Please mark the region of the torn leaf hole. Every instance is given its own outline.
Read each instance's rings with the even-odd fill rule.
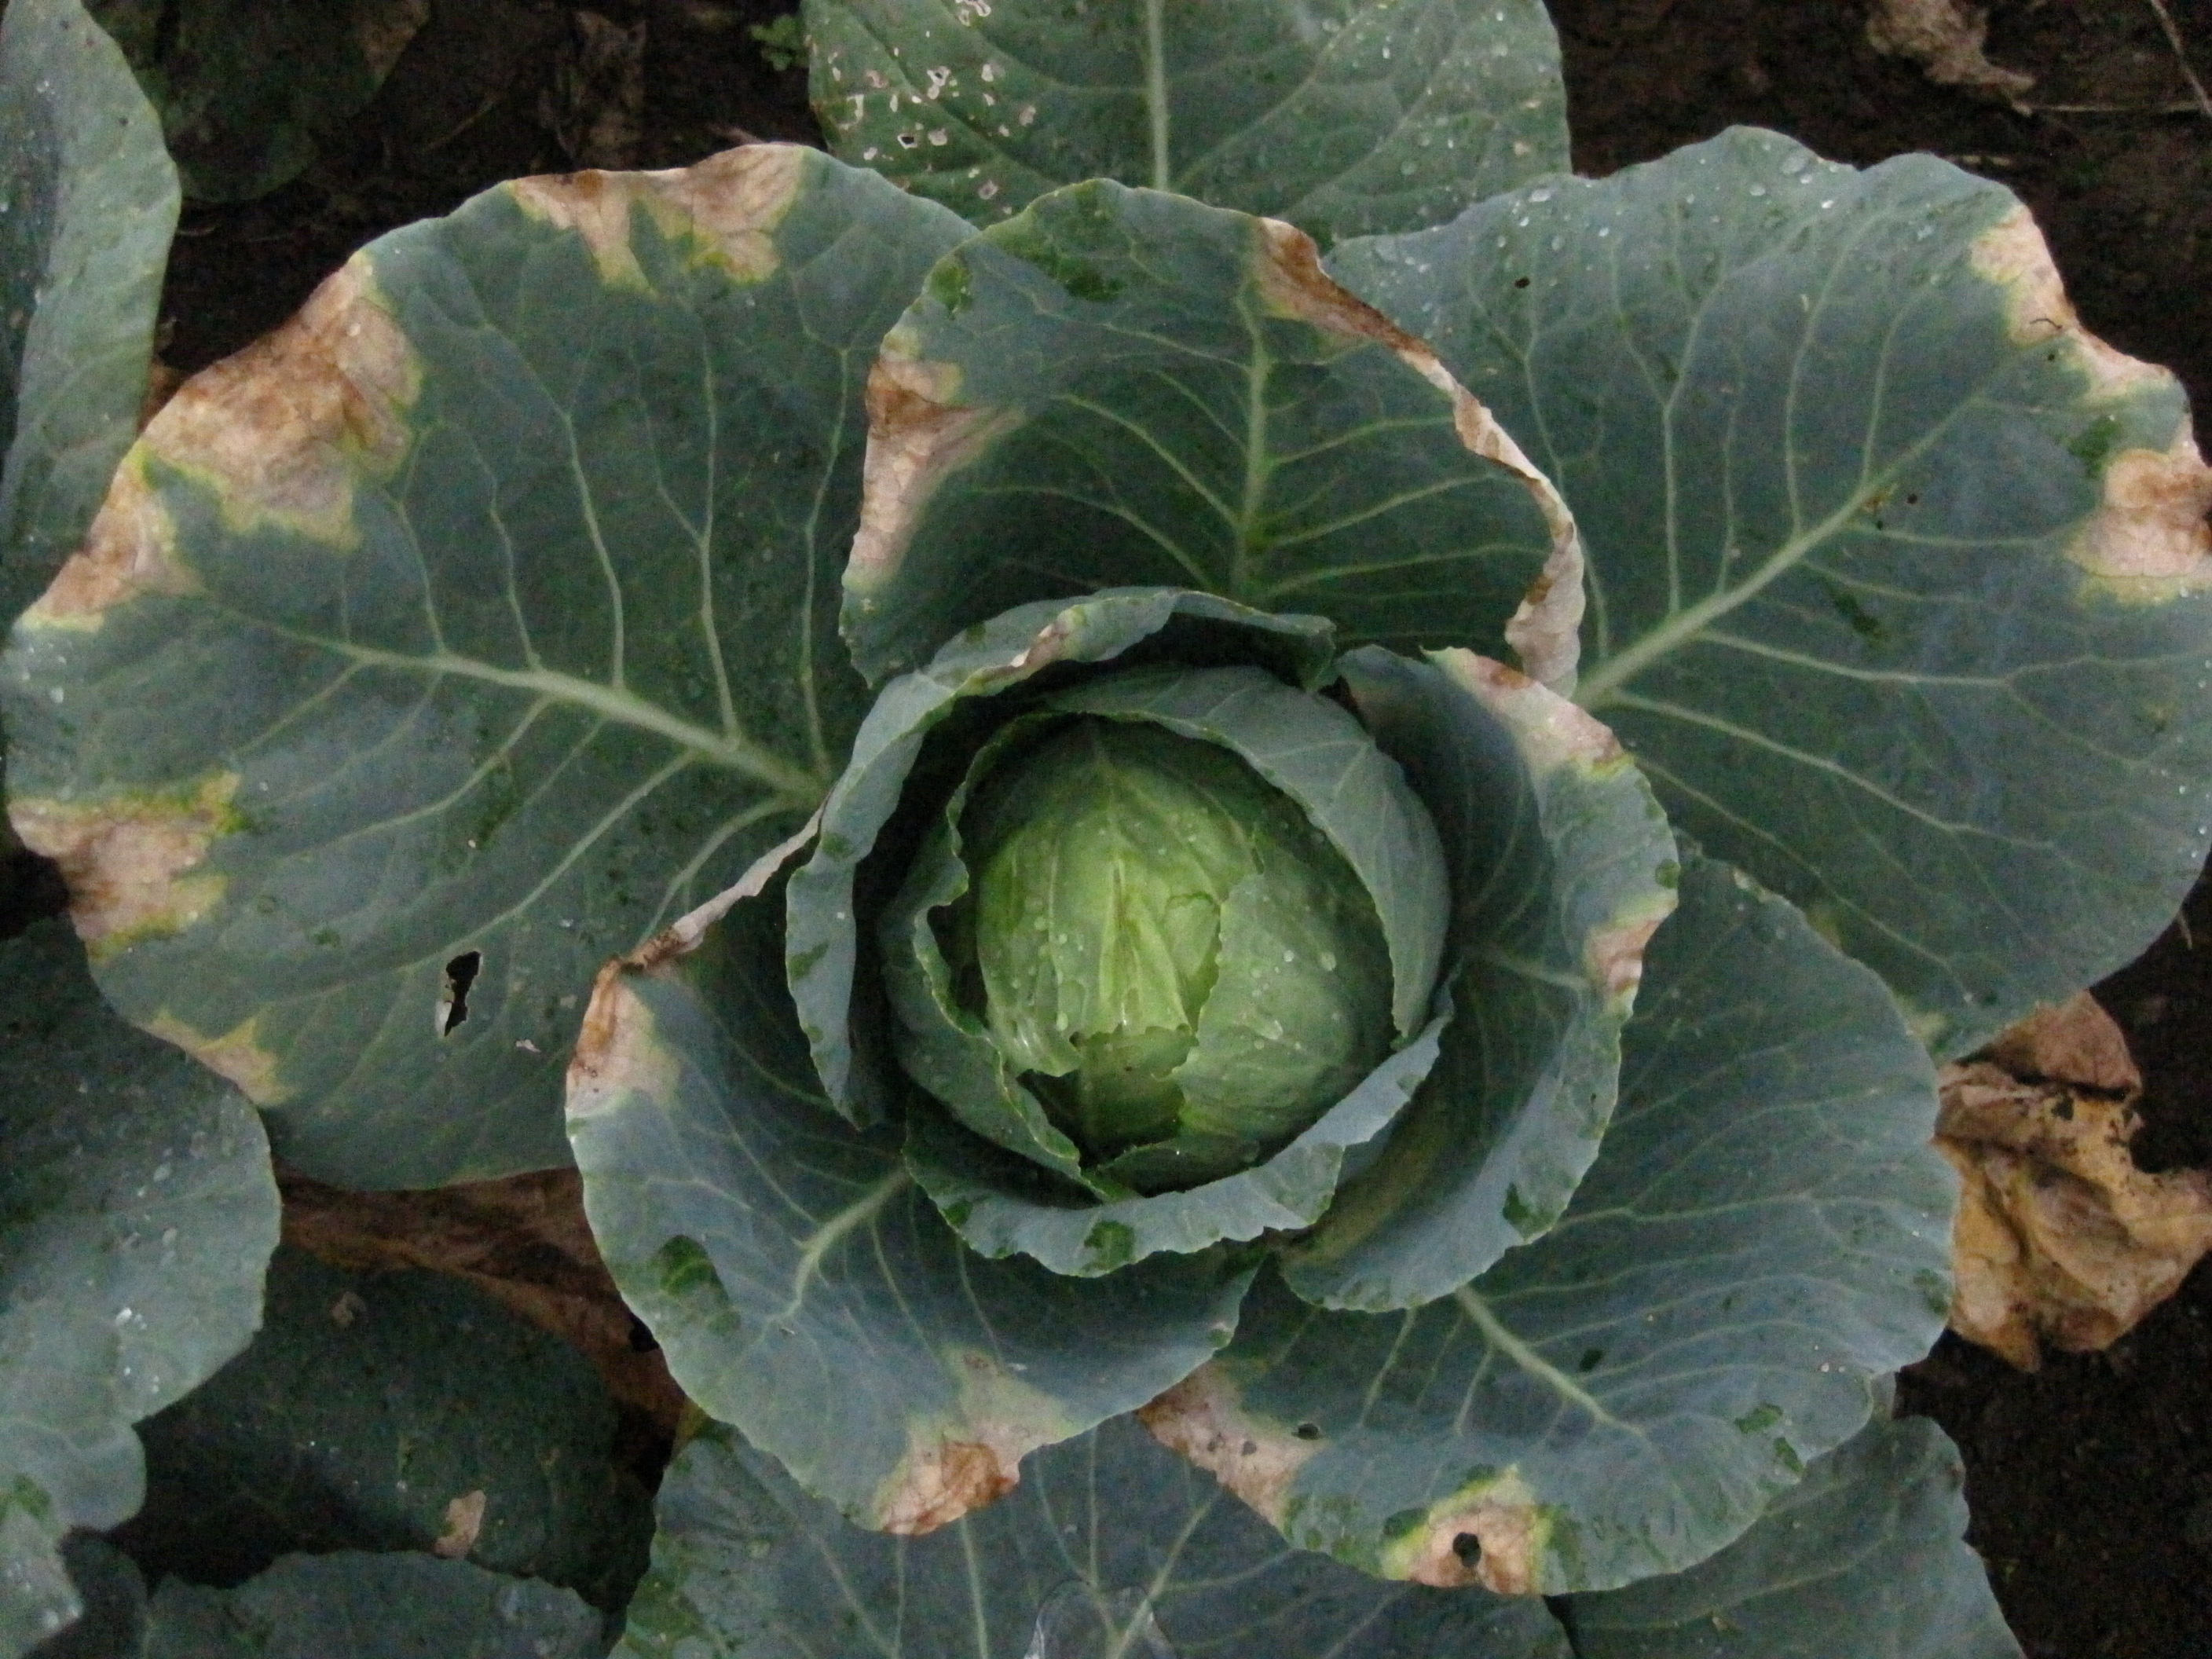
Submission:
[[[1309,1421],[1297,1424],[1293,1431],[1297,1438],[1305,1441],[1319,1440],[1322,1431],[1316,1424]]]
[[[1513,286],[1517,289],[1524,289],[1531,286],[1531,279],[1528,276],[1524,276],[1515,280]]]
[[[438,1027],[440,1036],[449,1035],[468,1018],[468,994],[482,965],[482,951],[472,949],[456,956],[446,964],[444,989],[438,1005]]]
[[[1471,1570],[1479,1565],[1483,1553],[1480,1539],[1473,1532],[1462,1532],[1453,1540],[1452,1551],[1462,1565]]]

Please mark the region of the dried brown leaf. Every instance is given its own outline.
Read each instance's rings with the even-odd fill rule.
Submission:
[[[1963,1188],[1954,1234],[1954,1282],[1951,1328],[2027,1370],[2038,1369],[2045,1345],[2079,1352],[2106,1348],[2171,1294],[2212,1244],[2212,1177],[2197,1170],[2146,1175],[2130,1156],[2141,1082],[2118,1027],[2085,992],[2057,1008],[2043,1008],[2000,1036],[1984,1057],[1943,1068],[1936,1146],[1960,1173]]]
[[[1867,24],[1867,38],[1876,52],[1919,63],[1929,80],[2022,108],[2021,98],[2034,84],[2034,76],[1992,64],[1984,52],[1989,22],[1986,9],[1961,0],[1872,0]]]

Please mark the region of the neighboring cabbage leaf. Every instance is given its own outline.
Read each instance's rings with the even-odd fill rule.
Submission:
[[[398,58],[430,15],[430,0],[89,0],[89,10],[120,46],[161,113],[167,140],[190,197],[208,202],[236,202],[266,194],[302,172],[317,158],[320,143],[369,102]]]
[[[2020,1659],[2021,1649],[2005,1626],[1981,1559],[1963,1540],[1967,1520],[1959,1454],[1932,1420],[1876,1419],[1852,1439],[1809,1466],[1803,1481],[1780,1497],[1745,1535],[1698,1567],[1610,1592],[1568,1597],[1562,1611],[1580,1659],[1704,1659],[1725,1651],[1757,1654],[1763,1659]]]
[[[605,1644],[601,1616],[571,1591],[428,1554],[342,1553],[288,1556],[258,1577],[233,1589],[215,1589],[169,1579],[154,1593],[147,1610],[145,1645],[139,1654],[107,1659],[597,1659]]]
[[[872,682],[917,666],[962,631],[1018,604],[1141,583],[1197,589],[1263,611],[1326,614],[1350,645],[1462,646],[1502,655],[1509,624],[1540,575],[1554,605],[1580,605],[1579,550],[1559,496],[1429,352],[1323,276],[1309,240],[1285,224],[1098,179],[1055,191],[959,247],[929,273],[922,295],[888,335],[872,378],[871,498],[845,572],[845,632],[855,661]]]
[[[862,1524],[899,1533],[927,1533],[1010,1489],[1024,1455],[1134,1407],[1186,1374],[1228,1340],[1254,1265],[1218,1251],[1139,1263],[1103,1279],[1063,1278],[1029,1261],[988,1261],[971,1254],[908,1173],[896,1128],[857,1129],[822,1096],[783,976],[785,884],[765,863],[750,880],[630,962],[611,964],[595,993],[570,1091],[568,1116],[592,1225],[625,1297],[654,1331],[677,1382],[711,1415],[735,1425],[810,1489]]]
[[[74,0],[13,0],[0,20],[0,623],[13,618],[81,542],[117,463],[135,434],[146,386],[161,283],[179,205],[177,177],[162,147],[156,118],[118,51]]]
[[[617,1413],[596,1372],[579,1352],[457,1278],[426,1271],[350,1273],[287,1248],[270,1264],[264,1328],[250,1346],[207,1383],[143,1425],[149,1487],[144,1509],[116,1535],[149,1575],[235,1583],[293,1552],[441,1550],[488,1568],[572,1587],[597,1606],[618,1607],[642,1567],[649,1528],[647,1494],[616,1456]]]
[[[222,1080],[119,1021],[100,1002],[65,925],[48,921],[0,946],[0,1656],[14,1656],[75,1618],[80,1607],[55,1547],[70,1528],[112,1528],[137,1509],[143,1492],[141,1448],[131,1425],[187,1394],[245,1345],[261,1316],[263,1270],[276,1242],[279,1204],[263,1131],[251,1108]]]
[[[1332,272],[1425,341],[1521,440],[1566,495],[1589,545],[1589,604],[1579,698],[1618,732],[1686,830],[1805,908],[1820,931],[1881,971],[1940,1058],[1965,1053],[2041,1002],[2056,1002],[2134,957],[2169,921],[2212,845],[2212,699],[2203,667],[2212,565],[2203,515],[2212,494],[2173,376],[2119,355],[2081,330],[2028,213],[2005,188],[1923,155],[1861,171],[1826,162],[1779,135],[1741,130],[1593,183],[1559,177],[1482,204],[1443,228],[1341,246]]]
[[[1321,240],[1431,226],[1474,202],[1569,164],[1558,40],[1540,0],[1215,0],[1203,6],[1152,0],[1100,0],[1077,10],[1048,0],[806,0],[811,99],[836,151],[981,223],[1006,216],[1053,187],[1101,176],[1291,221]]]
[[[726,1430],[710,1426],[680,1453],[662,1486],[653,1565],[631,1606],[618,1659],[788,1659],[819,1653],[824,1628],[848,1629],[884,1659],[1338,1659],[1355,1652],[1362,1659],[1570,1659],[1565,1637],[1540,1601],[1387,1583],[1317,1555],[1295,1550],[1210,1479],[1161,1449],[1126,1419],[1034,1456],[1018,1490],[990,1509],[925,1540],[892,1538],[854,1529]]]
[[[225,1072],[264,1109],[284,1158],[304,1173],[345,1186],[414,1187],[564,1162],[560,1085],[592,972],[716,891],[805,818],[835,776],[866,701],[836,639],[837,580],[858,513],[866,362],[928,266],[966,230],[951,214],[806,149],[757,145],[673,173],[516,181],[370,245],[277,333],[185,384],[125,460],[89,544],[27,615],[5,667],[14,816],[27,842],[61,861],[105,991],[129,1015]]]
[[[1421,1308],[1386,1315],[1322,1312],[1263,1276],[1224,1355],[1144,1413],[1156,1433],[1221,1476],[1300,1544],[1394,1577],[1546,1594],[1614,1586],[1694,1565],[1740,1534],[1819,1457],[1868,1421],[1881,1376],[1926,1352],[1945,1322],[1952,1176],[1929,1144],[1936,1108],[1933,1067],[1874,973],[1826,945],[1794,908],[1714,860],[1687,859],[1679,913],[1659,931],[1623,1045],[1620,1101],[1598,1155],[1556,1226],[1461,1289]]]

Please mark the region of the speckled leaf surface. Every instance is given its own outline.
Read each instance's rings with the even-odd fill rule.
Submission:
[[[143,1486],[140,1445],[130,1425],[183,1396],[245,1345],[260,1319],[263,1271],[276,1241],[278,1202],[264,1134],[249,1105],[218,1079],[120,1021],[102,1005],[65,925],[46,921],[0,947],[0,1654],[17,1655],[76,1616],[79,1606],[55,1547],[69,1528],[112,1528],[138,1508]]]
[[[1157,1258],[1098,1279],[1062,1278],[1023,1258],[991,1262],[969,1253],[907,1173],[896,1126],[859,1131],[823,1098],[783,981],[781,879],[636,965],[614,964],[599,983],[569,1095],[568,1121],[592,1228],[625,1298],[654,1331],[677,1381],[711,1415],[734,1425],[842,1513],[882,1530],[924,1534],[1007,1490],[1024,1455],[1135,1407],[1193,1370],[1229,1339],[1253,1265],[1220,1253]]]
[[[162,127],[188,193],[198,200],[236,203],[264,194],[298,175],[317,158],[320,142],[368,104],[399,56],[430,15],[428,0],[93,0],[91,13],[120,45],[161,112]]]
[[[2055,1001],[2135,956],[2171,918],[2212,841],[2212,565],[2201,516],[2212,494],[2172,376],[2124,357],[2081,331],[2033,223],[2008,191],[1922,155],[1862,172],[1826,163],[1780,136],[1742,130],[1593,184],[1556,178],[1482,205],[1442,229],[1342,246],[1330,263],[1336,276],[1428,342],[1552,475],[1577,514],[1590,565],[1581,696],[1640,758],[1679,823],[1808,911],[1822,931],[1882,972],[1940,1054],[1960,1054],[2042,1001]]]
[[[923,295],[887,337],[872,379],[868,503],[847,570],[845,629],[856,660],[872,680],[916,666],[958,631],[1022,603],[1134,584],[1191,587],[1270,611],[1322,613],[1336,622],[1346,642],[1474,647],[1496,653],[1524,592],[1573,531],[1548,487],[1428,353],[1320,274],[1310,242],[1286,226],[1102,179],[1057,191],[965,244],[931,272]]]
[[[170,1579],[151,1597],[143,1659],[592,1659],[605,1648],[601,1616],[569,1590],[489,1571],[470,1563],[414,1553],[345,1553],[287,1557],[267,1571],[234,1589],[214,1589]]]
[[[157,120],[118,52],[74,0],[14,0],[0,21],[0,621],[15,617],[80,541],[130,441],[144,394],[161,287],[179,204],[177,177],[163,148]]]
[[[617,1607],[643,1565],[650,1499],[616,1457],[617,1413],[596,1372],[580,1353],[455,1277],[428,1272],[349,1273],[287,1248],[271,1263],[264,1328],[249,1347],[202,1388],[143,1425],[148,1488],[145,1507],[118,1536],[147,1571],[204,1583],[237,1583],[294,1551],[428,1549],[441,1540],[477,1565],[571,1587],[598,1605]]]
[[[1960,1456],[1941,1429],[1930,1419],[1878,1418],[1850,1441],[1808,1466],[1804,1480],[1781,1496],[1746,1534],[1711,1559],[1681,1574],[1650,1579],[1617,1591],[1569,1598],[1565,1611],[1581,1659],[1711,1659],[1717,1655],[1755,1654],[1761,1659],[2019,1659],[2021,1649],[2005,1626],[1980,1558],[1963,1540],[1967,1522]]]
[[[1936,1109],[1933,1068],[1875,975],[1825,945],[1796,910],[1713,860],[1686,861],[1680,909],[1656,937],[1624,1048],[1620,1101],[1601,1152],[1558,1225],[1466,1286],[1425,1307],[1390,1316],[1322,1312],[1264,1276],[1225,1354],[1146,1413],[1155,1431],[1251,1497],[1292,1540],[1395,1577],[1544,1593],[1606,1588],[1694,1565],[1739,1535],[1820,1456],[1867,1422],[1880,1376],[1926,1352],[1945,1321],[1953,1177],[1928,1145]]]
[[[1395,1584],[1358,1574],[1323,1556],[1295,1550],[1210,1479],[1162,1450],[1126,1419],[1033,1457],[1019,1489],[990,1509],[925,1540],[902,1540],[860,1532],[795,1488],[771,1462],[716,1428],[680,1452],[662,1488],[653,1566],[630,1608],[619,1659],[802,1659],[824,1652],[824,1632],[839,1632],[837,1653],[866,1651],[885,1659],[1569,1659],[1563,1633],[1540,1601]]]
[[[804,819],[827,788],[864,702],[833,633],[837,580],[858,508],[866,367],[883,330],[962,228],[950,214],[811,151],[767,145],[730,152],[683,173],[517,181],[373,244],[327,283],[294,324],[181,389],[126,459],[88,547],[24,619],[5,669],[14,818],[27,842],[61,860],[106,993],[135,1019],[225,1072],[266,1110],[280,1153],[306,1174],[362,1188],[419,1186],[562,1162],[560,1079],[595,969],[712,894]]]
[[[1348,654],[1341,667],[1352,704],[1382,748],[1397,760],[1441,832],[1454,894],[1447,961],[1453,1018],[1443,1031],[1437,1060],[1370,1165],[1344,1188],[1320,1225],[1283,1254],[1285,1281],[1316,1305],[1372,1310],[1416,1306],[1448,1294],[1556,1220],[1598,1150],[1613,1109],[1620,1079],[1621,1030],[1633,1004],[1647,941],[1674,908],[1679,861],[1673,836],[1645,781],[1605,728],[1561,698],[1496,663],[1455,651],[1420,663],[1371,647]]]
[[[1009,215],[1052,187],[1102,176],[1290,221],[1322,240],[1435,225],[1472,203],[1568,164],[1558,40],[1538,0],[1110,0],[1080,7],[1045,0],[806,0],[811,99],[836,151],[982,223]]]

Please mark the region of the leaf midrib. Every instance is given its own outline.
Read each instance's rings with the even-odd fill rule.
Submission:
[[[451,676],[530,693],[590,712],[614,724],[652,732],[678,744],[708,763],[748,776],[801,810],[812,807],[826,792],[826,782],[810,769],[793,765],[739,731],[719,732],[685,720],[631,692],[546,668],[506,669],[447,651],[411,654],[325,639],[311,642],[365,665],[420,674]]]

